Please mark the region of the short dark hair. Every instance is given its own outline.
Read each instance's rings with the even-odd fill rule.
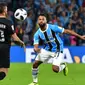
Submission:
[[[46,15],[42,13],[38,15],[39,16],[37,17],[42,16],[46,17]]]
[[[6,6],[8,5],[4,2],[0,2],[0,13],[3,13],[4,11],[5,6]]]

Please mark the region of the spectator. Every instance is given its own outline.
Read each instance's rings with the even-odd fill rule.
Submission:
[[[8,7],[9,11],[8,13],[8,17],[12,22],[13,23],[14,23],[16,29],[18,25],[22,25],[22,29],[24,32],[23,38],[26,43],[30,43],[32,40],[33,32],[36,31],[36,26],[38,14],[43,13],[47,14],[46,15],[47,21],[48,23],[57,24],[60,26],[62,26],[68,29],[74,30],[75,31],[79,33],[79,34],[83,34],[84,33],[85,15],[85,0],[24,0],[26,1],[22,0],[0,0],[0,2],[4,1],[8,3]],[[27,10],[28,14],[27,20],[24,22],[19,21],[15,20],[14,16],[13,18],[14,11],[18,8],[19,8],[22,7]],[[62,40],[63,38],[64,43],[67,43],[64,45],[70,45],[68,40],[69,40],[70,37],[74,38],[72,37],[74,36],[71,36],[67,37],[67,35],[63,35],[63,37],[61,34]],[[78,42],[77,45],[79,45],[83,44],[84,41],[79,41],[77,38]],[[76,46],[76,43],[75,44]]]
[[[73,35],[72,35],[69,37],[70,41],[70,45],[72,46],[76,46],[77,44],[77,37]],[[73,29],[73,31],[74,31],[74,30]]]
[[[17,25],[16,30],[15,29],[16,33],[21,40],[23,40],[23,35],[24,31],[20,25]]]
[[[69,19],[69,18],[70,17],[66,16],[66,12],[64,11],[61,12],[60,20],[62,24],[63,27],[66,27],[67,22],[68,24]]]
[[[85,24],[84,22],[83,29],[82,35],[85,35]],[[82,45],[85,46],[85,41],[83,39],[82,41]]]
[[[31,33],[32,35],[33,25],[32,17],[33,13],[32,15],[33,12],[31,10],[28,14],[27,18],[25,22],[26,23],[26,27],[24,31],[24,35],[23,38],[25,38],[24,41],[26,44],[30,43],[31,45],[32,41],[31,43],[32,38],[31,35],[32,37]]]

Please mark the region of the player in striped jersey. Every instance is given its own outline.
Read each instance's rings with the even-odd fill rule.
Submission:
[[[66,76],[68,73],[68,68],[65,62],[64,63],[62,56],[63,58],[63,42],[59,36],[59,33],[66,33],[77,36],[78,37],[81,39],[85,40],[85,36],[82,36],[78,34],[73,31],[66,29],[65,29],[62,27],[60,27],[56,25],[47,24],[47,22],[46,17],[42,14],[40,14],[38,18],[38,23],[39,27],[40,27],[34,35],[34,48],[35,52],[39,53],[38,54],[36,58],[34,64],[33,62],[32,74],[33,78],[33,82],[30,84],[28,85],[38,85],[38,77],[37,79],[38,69],[39,65],[44,62],[48,62],[49,59],[53,57],[52,68],[53,71],[57,73],[63,70],[64,75]],[[39,46],[39,42],[41,39],[44,43],[44,48],[41,48],[41,49],[37,46]]]

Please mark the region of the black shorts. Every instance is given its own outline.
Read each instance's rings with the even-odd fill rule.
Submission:
[[[0,44],[0,68],[9,68],[10,66],[10,45],[6,44]]]

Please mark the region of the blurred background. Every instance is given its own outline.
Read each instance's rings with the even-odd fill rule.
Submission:
[[[22,61],[29,62],[33,62],[35,58],[36,55],[33,50],[33,36],[37,29],[38,29],[37,18],[40,13],[44,13],[46,15],[48,23],[58,25],[64,27],[65,29],[69,29],[74,31],[81,35],[84,35],[85,33],[85,0],[0,0],[0,2],[7,2],[8,4],[8,14],[7,18],[12,21],[13,25],[14,23],[15,31],[20,39],[24,41],[26,45],[27,49],[26,48],[26,53],[24,53],[23,48],[19,48],[12,40],[12,47],[13,51],[11,50],[13,52],[10,52],[11,56],[12,56],[11,61],[17,61],[21,62],[21,60],[19,59],[22,59]],[[66,34],[60,34],[60,36],[64,43],[65,48],[64,49],[64,59],[66,59],[66,62],[71,62],[69,63],[76,62],[85,62],[85,41],[80,39],[77,37],[72,35]],[[22,21],[17,21],[14,17],[14,12],[19,8],[24,8],[27,12],[27,16],[26,20]],[[17,55],[18,56],[23,56],[20,58],[18,59]],[[21,51],[19,50],[18,49],[18,48],[22,50]],[[16,55],[15,53],[16,51]]]
[[[8,4],[8,14],[7,18],[12,21],[13,25],[14,23],[15,31],[20,39],[24,41],[26,45],[26,52],[25,54],[22,47],[21,49],[18,45],[17,47],[18,42],[16,45],[12,39],[12,44],[11,48],[12,48],[10,53],[12,57],[11,58],[11,62],[33,62],[35,58],[36,55],[34,51],[33,50],[33,36],[36,31],[38,28],[37,22],[37,18],[40,13],[44,13],[46,15],[48,23],[58,25],[64,27],[65,29],[69,29],[74,31],[81,35],[84,35],[85,33],[85,0],[0,0],[0,2],[7,2]],[[70,63],[75,62],[80,63],[78,62],[82,62],[85,63],[85,41],[80,39],[77,37],[72,35],[66,34],[60,34],[60,36],[64,43],[65,48],[64,49],[64,57],[65,61]],[[24,8],[27,12],[27,16],[26,20],[22,22],[23,21],[17,21],[14,17],[14,12],[19,8]],[[15,53],[16,51],[16,55]],[[18,57],[19,56],[21,57]]]
[[[60,25],[58,26],[62,26],[66,29],[69,29],[74,31],[80,34],[81,35],[85,34],[85,0],[0,0],[0,2],[3,1],[3,2],[7,2],[8,4],[8,19],[10,19],[14,25],[15,26],[15,30],[17,34],[20,38],[21,39],[24,41],[27,46],[29,46],[33,45],[33,36],[34,32],[38,29],[37,20],[37,18],[38,14],[43,13],[47,16],[47,19],[48,23],[55,24]],[[74,36],[65,34],[64,35],[60,35],[63,41],[64,41],[64,45],[67,46],[81,46],[79,45],[83,46],[85,45],[85,41],[81,40]],[[16,21],[14,17],[14,13],[16,9],[18,9],[19,8],[23,8],[27,11],[28,15],[26,20],[23,22]]]

